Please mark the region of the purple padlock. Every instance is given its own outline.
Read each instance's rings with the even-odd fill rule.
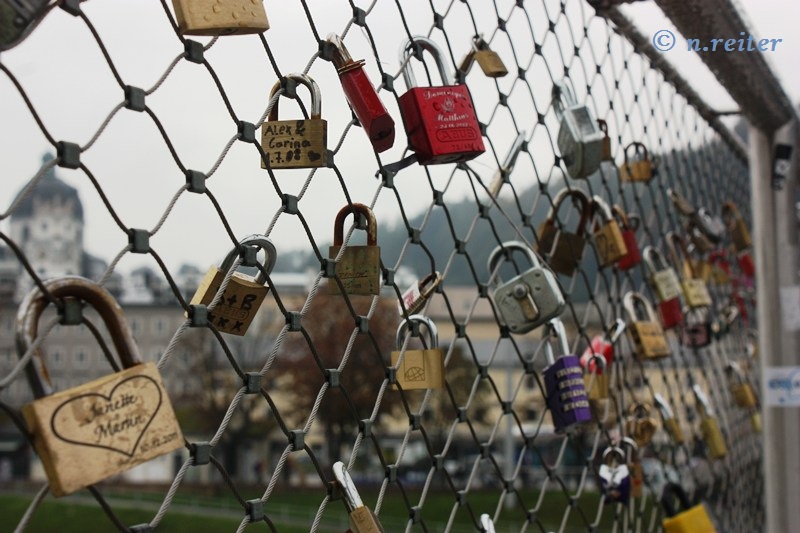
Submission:
[[[549,366],[544,369],[544,375],[546,403],[551,413],[556,433],[569,432],[578,426],[593,421],[583,379],[583,374],[578,355],[569,355],[569,346],[565,329],[562,322],[557,318],[549,321],[546,326],[546,331],[543,340],[545,344],[545,352]],[[554,355],[550,340],[551,335],[556,336],[561,347],[562,354],[557,359]]]

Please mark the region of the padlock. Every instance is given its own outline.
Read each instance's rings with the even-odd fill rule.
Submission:
[[[347,101],[359,122],[366,133],[376,152],[383,152],[392,147],[395,137],[395,123],[383,104],[363,68],[365,60],[353,60],[342,40],[338,35],[332,33],[327,36],[327,42],[331,44],[333,48],[332,61],[336,68]]]
[[[644,481],[644,475],[643,468],[639,452],[639,447],[634,439],[628,437],[624,437],[621,442],[622,447],[627,449],[625,459],[629,467],[631,487],[630,496],[633,498],[641,498],[643,495]]]
[[[666,239],[669,252],[674,265],[683,265],[683,270],[689,269],[688,276],[684,276],[680,283],[687,306],[692,309],[705,308],[712,306],[712,301],[708,289],[704,280],[700,278],[695,269],[685,242],[681,236],[674,232],[667,232]]]
[[[403,355],[402,362],[396,374],[398,383],[403,390],[434,389],[443,388],[445,383],[445,375],[444,354],[438,347],[438,332],[434,322],[428,317],[416,314],[402,321],[397,330],[396,337],[396,350],[391,353],[391,363],[395,368],[402,353]],[[407,350],[401,351],[410,324],[424,324],[428,331],[428,349]],[[394,385],[395,391],[399,388]]]
[[[694,348],[700,348],[708,346],[712,340],[712,325],[709,316],[709,308],[691,308],[684,308],[685,319],[679,328],[680,332],[679,339],[682,345]]]
[[[615,204],[612,209],[613,214],[620,227],[623,240],[627,253],[617,261],[617,267],[621,270],[626,271],[641,263],[641,252],[635,234],[638,229],[640,220],[638,215],[627,214],[619,205]]]
[[[540,263],[538,256],[522,241],[507,241],[493,250],[489,255],[487,268],[490,273],[494,273],[500,261],[504,259],[510,260],[512,251],[517,250],[526,254],[533,266],[529,269],[505,283],[497,276],[498,287],[493,292],[494,300],[502,320],[512,333],[526,333],[551,319],[560,315],[566,302],[555,275]]]
[[[670,436],[675,445],[681,445],[684,441],[684,435],[679,420],[675,417],[671,408],[664,398],[658,392],[653,395],[654,403],[661,414],[663,426],[666,431]]]
[[[8,50],[23,41],[35,28],[50,10],[58,4],[51,4],[49,0],[28,0],[26,1],[7,1],[0,2],[0,51]]]
[[[699,386],[695,383],[693,390],[697,400],[699,409],[701,413],[701,422],[700,426],[702,435],[707,448],[709,458],[714,459],[719,459],[724,458],[727,454],[727,449],[724,437],[720,429],[718,422],[715,417],[709,401],[705,394]]]
[[[623,298],[623,302],[628,318],[628,332],[633,343],[637,360],[657,359],[671,356],[671,352],[665,334],[654,313],[648,301],[640,294],[630,290]],[[643,319],[639,318],[636,309],[637,304],[643,307],[647,316]]]
[[[452,85],[444,65],[442,52],[430,38],[416,35],[401,48],[400,61],[404,67],[402,72],[408,90],[398,100],[401,114],[408,137],[409,146],[416,154],[417,161],[422,165],[454,163],[466,162],[483,153],[485,149],[480,128],[468,87],[464,84]],[[410,62],[412,52],[418,49],[428,51],[434,59],[440,74],[443,85],[438,87],[417,87],[415,77]]]
[[[327,122],[321,118],[321,96],[319,88],[315,81],[305,74],[289,74],[273,86],[270,95],[271,100],[281,88],[285,91],[289,84],[301,84],[307,87],[311,96],[310,116],[308,119],[278,120],[279,99],[275,100],[267,121],[263,123],[261,145],[267,160],[262,157],[261,167],[267,169],[267,161],[271,169],[315,168],[328,166],[327,135]]]
[[[380,291],[381,266],[380,261],[380,248],[377,244],[377,224],[374,214],[368,206],[358,203],[353,203],[345,206],[338,212],[334,224],[334,243],[329,249],[329,260],[333,261],[338,256],[344,240],[344,221],[347,215],[352,213],[356,219],[354,224],[358,226],[358,217],[363,216],[366,221],[367,245],[347,245],[336,265],[336,275],[341,282],[345,292],[349,295],[378,295]],[[328,293],[332,295],[341,294],[341,290],[337,281],[332,279],[328,281]]]
[[[595,122],[587,106],[578,104],[572,91],[564,81],[554,83],[552,91],[552,99],[555,112],[560,123],[557,144],[569,175],[574,179],[584,179],[598,170],[603,159],[603,143],[604,135]]]
[[[555,318],[548,321],[542,340],[548,365],[543,371],[545,387],[546,404],[551,413],[556,433],[571,433],[581,425],[591,422],[592,418],[589,404],[584,385],[579,359],[577,355],[569,354],[569,346],[565,329],[562,322]],[[555,359],[550,337],[555,335],[562,353],[559,357]]]
[[[627,436],[633,439],[640,448],[647,446],[652,440],[652,438],[658,428],[657,420],[651,414],[651,408],[648,403],[636,402],[629,407],[625,425],[625,432]]]
[[[600,489],[608,501],[627,504],[631,494],[631,478],[626,456],[622,448],[615,446],[609,446],[604,451],[602,455],[602,463],[599,468],[598,474]]]
[[[722,211],[722,218],[727,230],[730,235],[736,251],[740,252],[746,250],[752,246],[752,242],[749,230],[745,221],[734,202],[728,201],[723,204]]]
[[[746,330],[745,335],[745,351],[749,358],[753,361],[757,361],[760,356],[759,351],[759,347],[758,330],[750,328]]]
[[[592,196],[592,213],[593,217],[599,214],[600,220],[600,224],[595,219],[594,230],[594,238],[598,256],[598,263],[600,267],[608,266],[626,256],[628,252],[620,227],[609,205],[598,195]]]
[[[497,197],[503,184],[508,182],[513,171],[520,152],[527,149],[526,132],[522,129],[517,135],[502,164],[495,173],[491,182],[488,188],[489,195],[493,198]]]
[[[701,233],[710,241],[715,245],[721,243],[726,232],[726,228],[720,217],[712,215],[706,207],[701,207],[696,212],[692,218],[694,224]]]
[[[761,433],[762,429],[762,424],[760,414],[757,410],[751,413],[750,418],[751,424],[755,433]]]
[[[495,533],[496,531],[491,516],[485,513],[480,516],[480,523],[483,533]]]
[[[597,422],[601,429],[610,430],[616,426],[618,419],[618,415],[616,406],[617,404],[614,392],[610,389],[608,398],[592,399],[589,400],[590,410],[595,421]]]
[[[620,181],[627,182],[647,182],[651,180],[655,174],[653,163],[650,158],[647,149],[643,143],[634,141],[627,146],[624,151],[624,162],[620,167]],[[631,154],[631,147],[633,151]]]
[[[658,249],[652,246],[647,246],[643,251],[643,256],[649,275],[650,284],[654,289],[659,301],[658,308],[662,324],[666,330],[680,325],[683,321],[681,309],[681,286],[675,270],[667,263],[664,257]]]
[[[695,277],[707,284],[713,279],[714,272],[712,264],[708,261],[702,258],[688,258],[683,260],[681,278],[690,278]],[[690,250],[688,246],[686,250]]]
[[[548,217],[539,228],[537,251],[544,256],[549,265],[555,272],[572,277],[583,256],[586,240],[585,236],[587,224],[591,215],[591,202],[584,192],[576,189],[562,189],[556,196]],[[574,204],[579,204],[580,216],[577,227],[574,233],[557,228],[556,217],[563,201],[568,197],[572,199]]]
[[[720,339],[729,332],[734,323],[740,316],[739,308],[733,300],[730,300],[726,305],[721,308],[716,319],[715,319],[711,325],[712,333],[716,339]]]
[[[425,276],[422,280],[414,282],[401,296],[402,304],[398,301],[398,309],[401,316],[404,314],[403,307],[405,305],[405,312],[410,315],[418,312],[424,305],[427,300],[440,284],[442,280],[441,274],[436,271]]]
[[[758,401],[752,387],[738,363],[731,361],[726,366],[726,371],[730,380],[731,393],[737,406],[743,408],[754,408],[758,406]]]
[[[605,120],[601,119],[597,119],[597,123],[599,130],[603,133],[601,157],[601,161],[613,161],[611,145],[611,140],[608,134],[608,126]]]
[[[666,516],[661,522],[665,533],[717,533],[703,503],[692,506],[681,486],[674,483],[669,483],[664,487],[661,499],[661,504],[664,508]],[[681,506],[680,510],[675,507],[671,498],[675,496],[678,498]]]
[[[611,365],[614,359],[614,346],[626,328],[625,322],[620,319],[616,319],[610,328],[608,328],[603,336],[595,336],[581,357],[580,362],[584,372],[585,387],[589,395],[590,403],[595,400],[605,399],[609,397]]]
[[[675,189],[668,188],[667,193],[676,209],[679,213],[685,217],[687,217],[691,220],[695,215],[696,209],[688,199]]]
[[[182,35],[194,35],[209,36],[262,33],[270,28],[262,0],[173,0],[173,5],[179,30]]]
[[[727,252],[726,250],[720,249],[710,253],[708,257],[708,263],[711,269],[710,280],[716,285],[724,285],[730,283],[731,279],[731,270]]]
[[[190,305],[209,305],[216,295],[227,273],[240,255],[244,258],[251,254],[254,261],[259,248],[265,251],[265,261],[263,272],[259,271],[257,278],[235,271],[231,276],[224,293],[209,313],[208,320],[221,332],[241,336],[245,334],[257,313],[269,290],[264,273],[270,274],[276,262],[276,251],[274,245],[267,237],[260,235],[251,235],[242,240],[237,248],[233,249],[226,257],[219,268],[213,266],[208,270],[191,300]]]
[[[333,466],[334,477],[341,493],[345,506],[349,515],[349,526],[352,533],[384,533],[384,529],[375,515],[369,508],[365,506],[359,494],[351,477],[345,468],[345,465],[340,461],[336,461]]]
[[[67,495],[155,458],[184,447],[185,442],[166,391],[155,363],[142,363],[140,354],[120,306],[107,290],[88,279],[76,276],[67,276],[43,281],[47,296],[35,287],[21,303],[16,320],[16,347],[21,358],[35,341],[40,317],[52,298],[76,300],[90,305],[101,317],[109,332],[124,370],[60,392],[53,392],[41,352],[37,349],[25,370],[36,400],[23,406],[22,412],[48,479],[50,492],[57,497]]]
[[[464,77],[469,73],[474,62],[477,62],[486,76],[493,78],[505,77],[508,73],[508,70],[497,53],[490,48],[488,43],[483,39],[483,35],[478,35],[473,37],[472,42],[472,48],[464,58],[459,66],[459,70]]]
[[[685,226],[685,231],[689,236],[693,246],[701,253],[713,253],[716,249],[716,245],[701,231],[697,225],[690,221]]]

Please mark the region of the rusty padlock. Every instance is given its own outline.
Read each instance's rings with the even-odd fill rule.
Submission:
[[[90,280],[75,275],[43,281],[49,296],[65,302],[69,299],[87,303],[98,312],[109,332],[124,370],[94,380],[79,386],[59,392],[53,391],[41,352],[37,349],[26,368],[27,376],[36,400],[23,406],[22,412],[48,479],[51,493],[57,497],[66,495],[183,447],[185,442],[160,375],[155,363],[143,363],[129,326],[118,303],[108,291]],[[39,319],[50,301],[37,287],[28,294],[20,305],[16,320],[16,344],[19,357],[23,356],[36,339]]]
[[[334,239],[333,244],[329,249],[329,258],[332,262],[338,255],[344,240],[344,221],[348,214],[354,214],[356,226],[360,215],[366,219],[367,245],[348,245],[336,265],[336,275],[341,282],[345,292],[349,295],[378,295],[380,291],[381,266],[380,261],[380,248],[377,244],[377,222],[371,209],[363,204],[355,203],[344,206],[337,214],[334,224]],[[337,281],[332,279],[328,281],[328,293],[332,295],[341,294],[341,290]]]
[[[320,90],[316,82],[310,77],[304,74],[288,74],[273,86],[270,95],[271,100],[280,89],[286,91],[289,86],[296,88],[296,83],[308,87],[311,97],[310,117],[306,119],[278,120],[279,99],[275,100],[267,121],[263,123],[261,145],[271,169],[315,168],[328,166],[327,135],[327,122],[321,118],[322,103]],[[267,168],[267,163],[262,157],[261,168]]]
[[[701,348],[709,345],[712,340],[712,326],[710,318],[710,311],[708,307],[700,308],[693,308],[685,307],[684,312],[685,318],[679,329],[679,339],[682,345],[694,348]]]
[[[656,317],[650,304],[640,293],[629,291],[623,298],[623,304],[628,316],[628,332],[634,345],[636,358],[640,360],[657,359],[670,356],[671,352],[664,332]],[[645,310],[645,317],[639,317],[637,310],[637,305]]]
[[[598,195],[592,196],[592,212],[594,217],[599,214],[600,220],[600,224],[595,219],[594,228],[594,239],[598,255],[598,262],[599,266],[604,267],[608,266],[624,258],[628,253],[621,229],[609,205]]]
[[[475,35],[472,40],[472,47],[462,61],[458,69],[462,76],[467,76],[475,61],[480,66],[483,72],[487,77],[496,78],[507,76],[508,71],[498,54],[490,48],[489,44],[484,40],[483,35]]]
[[[261,33],[270,28],[262,0],[173,0],[173,5],[179,30],[182,35],[193,35],[210,36]]]
[[[745,221],[738,209],[735,203],[731,201],[728,201],[723,204],[722,211],[722,217],[727,230],[735,247],[736,251],[742,251],[746,250],[752,246],[752,242],[749,230]]]
[[[547,262],[554,271],[568,276],[572,276],[583,256],[586,240],[585,236],[587,224],[591,215],[591,202],[584,192],[576,189],[562,189],[556,196],[548,217],[539,228],[537,252],[545,256]],[[575,232],[571,233],[557,227],[556,218],[562,203],[568,197],[579,206],[580,218]]]
[[[396,374],[398,384],[405,390],[430,389],[436,389],[443,388],[445,384],[445,375],[444,354],[438,346],[438,331],[433,320],[426,316],[417,314],[410,316],[399,325],[396,334],[396,351],[391,352],[391,366],[396,367],[402,354],[402,362]],[[428,338],[427,349],[406,349],[404,353],[402,349],[406,335],[409,329],[419,325],[425,325],[428,331]],[[411,327],[409,323],[416,325]]]
[[[560,123],[557,144],[561,155],[566,167],[568,175],[574,179],[585,179],[598,170],[603,159],[603,135],[586,105],[579,105],[570,87],[564,81],[554,82],[552,93],[553,108]]]
[[[415,36],[401,47],[400,61],[404,67],[402,72],[408,90],[398,100],[400,111],[408,137],[409,146],[415,152],[417,161],[423,165],[466,162],[483,153],[485,149],[480,128],[468,87],[464,84],[452,85],[444,65],[442,52],[431,39],[421,36]],[[443,85],[436,87],[417,87],[415,78],[410,62],[412,54],[416,50],[428,51],[436,63]]]
[[[627,146],[624,151],[624,162],[620,167],[620,181],[627,182],[647,182],[651,180],[655,174],[653,162],[651,160],[647,149],[643,143],[634,141]]]
[[[683,321],[681,299],[682,289],[676,273],[673,267],[669,266],[664,257],[658,249],[652,246],[647,246],[642,252],[649,275],[649,281],[654,289],[659,301],[658,307],[663,327],[669,329],[680,325]]]

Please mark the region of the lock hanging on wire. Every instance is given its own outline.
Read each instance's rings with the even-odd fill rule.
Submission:
[[[552,101],[556,115],[560,123],[557,144],[569,176],[574,179],[584,179],[598,170],[603,159],[603,145],[605,136],[599,128],[587,106],[578,104],[570,87],[564,81],[554,82],[552,93]]]
[[[586,229],[591,216],[591,202],[586,194],[576,189],[562,189],[556,196],[547,218],[539,228],[538,237],[538,252],[543,255],[550,266],[556,272],[568,276],[572,276],[582,259],[586,241]],[[556,219],[561,206],[568,197],[578,206],[580,215],[577,227],[573,233],[557,226]]]
[[[582,371],[578,356],[569,353],[569,346],[565,328],[560,320],[556,318],[547,323],[545,335],[542,340],[548,365],[543,371],[545,387],[546,404],[551,413],[556,433],[568,433],[572,432],[584,424],[591,422],[592,417],[582,375]],[[558,357],[554,355],[550,337],[555,336],[562,353]]]
[[[335,480],[341,492],[344,503],[349,515],[349,526],[352,533],[384,533],[384,529],[376,516],[369,508],[364,505],[360,496],[350,475],[341,461],[337,461],[333,466]]]
[[[269,29],[269,24],[262,0],[172,0],[180,35],[216,36],[261,33]]]
[[[391,366],[397,366],[402,353],[402,361],[397,373],[397,381],[403,390],[432,389],[439,389],[445,386],[445,375],[444,354],[438,346],[438,331],[432,319],[423,315],[411,315],[407,320],[403,320],[396,331],[396,350],[391,353]],[[425,325],[428,332],[428,338],[427,349],[419,349],[402,351],[406,333],[411,329],[420,325]]]
[[[344,237],[344,221],[348,214],[354,214],[356,226],[360,215],[366,221],[367,245],[348,245],[345,249],[340,260],[336,264],[336,274],[341,282],[345,293],[349,295],[378,295],[380,291],[380,248],[377,244],[377,222],[372,210],[368,206],[358,203],[353,203],[345,206],[338,212],[334,224],[334,235],[333,244],[329,249],[329,260],[333,261],[338,255],[343,245]],[[337,281],[331,278],[328,282],[328,294],[337,295],[341,294],[341,290]]]

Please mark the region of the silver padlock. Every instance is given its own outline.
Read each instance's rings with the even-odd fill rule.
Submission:
[[[714,216],[704,207],[700,207],[692,217],[695,226],[710,240],[715,244],[719,244],[723,239],[726,233],[726,228],[722,220],[719,216]]]
[[[560,123],[557,144],[567,169],[568,174],[574,179],[584,179],[599,169],[603,156],[603,140],[605,136],[598,126],[587,107],[578,104],[570,88],[563,81],[554,83],[552,91],[553,106]]]
[[[528,270],[507,282],[500,284],[493,293],[494,299],[503,320],[512,333],[525,333],[560,315],[565,305],[565,300],[554,273],[542,265],[537,255],[522,241],[507,241],[493,250],[489,256],[488,267],[490,274],[494,272],[498,264],[504,257],[509,258],[512,251],[518,250],[526,254],[533,266]]]

